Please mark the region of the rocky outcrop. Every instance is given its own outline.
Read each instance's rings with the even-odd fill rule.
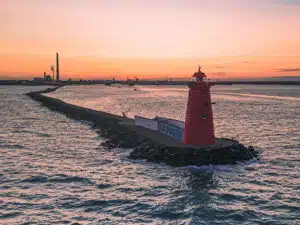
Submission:
[[[218,139],[220,143],[223,141],[227,143],[226,145],[219,145],[204,147],[194,147],[188,146],[183,148],[181,147],[169,146],[162,144],[142,135],[134,129],[131,129],[123,123],[132,119],[125,118],[111,114],[81,107],[66,103],[60,100],[43,95],[43,93],[48,93],[57,89],[57,87],[44,90],[46,91],[32,92],[28,93],[27,95],[52,110],[62,113],[71,118],[78,120],[90,121],[93,127],[97,128],[99,135],[108,139],[107,141],[102,144],[105,148],[113,148],[117,147],[124,148],[131,148],[133,149],[129,156],[131,159],[145,159],[154,162],[164,162],[170,165],[176,166],[197,165],[199,166],[213,164],[233,164],[242,161],[246,161],[254,158],[258,158],[259,154],[253,147],[247,147],[234,140],[226,139]]]
[[[136,146],[132,152],[130,153],[130,157],[134,159],[146,159],[150,161],[161,162],[165,162],[168,164],[177,166],[194,165],[205,165],[214,164],[218,165],[223,164],[234,164],[241,161],[246,161],[258,157],[258,152],[252,147],[247,147],[235,141],[232,142],[236,142],[230,146],[215,148],[205,147],[207,148],[177,148],[165,146],[149,145],[150,144]]]

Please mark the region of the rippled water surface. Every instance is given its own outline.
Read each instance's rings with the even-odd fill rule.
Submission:
[[[175,168],[161,164],[130,160],[126,157],[131,150],[119,149],[105,150],[99,144],[104,141],[88,123],[69,119],[65,116],[47,109],[27,97],[23,93],[46,88],[40,87],[0,86],[0,205],[0,224],[103,224],[300,224],[300,86],[244,86],[234,85],[213,87],[215,126],[217,137],[233,137],[245,144],[253,145],[263,150],[260,161],[254,161],[231,166],[216,166]],[[64,87],[49,95],[71,103],[119,114],[130,109],[128,115],[132,117],[136,114],[151,117],[157,115],[184,120],[185,109],[188,88],[179,86],[171,87],[108,87],[100,86],[76,86]]]

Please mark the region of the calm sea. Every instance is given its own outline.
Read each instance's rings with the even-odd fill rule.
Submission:
[[[33,90],[42,90],[44,87],[0,86],[0,224],[103,224],[292,224],[300,224],[300,86],[274,86],[234,85],[232,86],[214,86],[212,90],[216,136],[221,137],[232,137],[247,145],[252,145],[261,150],[261,159],[235,165],[174,168],[166,165],[127,159],[130,150],[118,149],[104,150],[100,145],[104,140],[85,122],[72,120],[63,115],[49,110],[23,94]],[[62,88],[49,95],[74,104],[118,114],[128,111],[128,116],[132,117],[137,114],[149,117],[162,116],[184,120],[188,89],[182,86],[158,87],[143,86],[137,87],[109,87],[97,85],[95,86],[71,86]]]

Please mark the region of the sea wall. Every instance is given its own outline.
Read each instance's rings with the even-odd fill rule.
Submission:
[[[241,161],[246,161],[254,158],[258,158],[259,154],[253,147],[247,147],[234,140],[224,139],[219,139],[230,143],[230,145],[205,147],[194,147],[188,146],[183,148],[182,146],[178,147],[173,145],[163,144],[153,139],[131,126],[125,125],[129,123],[133,123],[132,119],[124,118],[119,116],[66,103],[60,100],[43,95],[44,93],[48,93],[56,90],[59,87],[49,88],[43,91],[31,92],[26,95],[39,102],[44,106],[54,111],[60,112],[73,119],[87,121],[91,122],[92,126],[98,130],[100,136],[108,139],[102,145],[104,148],[113,148],[117,147],[126,148],[131,148],[132,150],[129,157],[133,159],[147,159],[148,161],[159,162],[164,162],[170,165],[176,166],[197,165],[196,166],[214,164],[234,164]]]

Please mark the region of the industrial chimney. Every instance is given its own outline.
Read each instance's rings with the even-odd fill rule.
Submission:
[[[59,69],[59,55],[60,54],[56,53],[56,81],[59,81],[60,80]]]

